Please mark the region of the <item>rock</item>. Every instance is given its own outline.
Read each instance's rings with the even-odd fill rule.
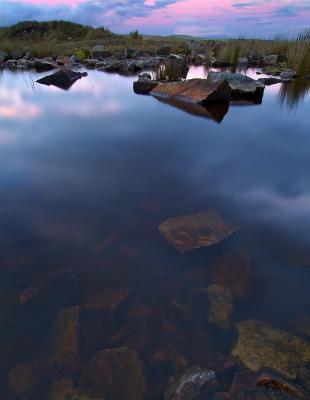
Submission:
[[[26,59],[19,59],[16,64],[17,68],[23,68],[27,69],[34,68],[35,63],[34,62],[34,61]]]
[[[238,61],[238,65],[241,66],[247,66],[249,62],[248,58],[244,57],[243,58],[239,58]]]
[[[257,372],[253,372],[248,370],[244,370],[235,374],[234,380],[229,392],[230,395],[233,400],[270,400],[274,399],[283,400],[291,400],[300,398],[305,399],[304,395],[298,387],[288,382],[282,377],[272,371],[265,369],[263,369]]]
[[[99,391],[105,396],[107,400],[127,400],[131,399],[136,400],[144,400],[146,397],[146,387],[143,364],[136,352],[125,347],[109,349],[100,351],[91,358],[89,365],[85,367],[82,376],[82,385]]]
[[[136,94],[148,95],[159,83],[159,82],[153,80],[148,78],[139,78],[138,80],[133,83],[133,89]]]
[[[268,55],[263,58],[264,64],[265,65],[275,65],[279,63],[282,63],[287,61],[287,57],[284,55]]]
[[[126,318],[127,321],[129,326],[131,327],[133,331],[140,332],[147,332],[147,329],[149,321],[153,315],[153,309],[147,305],[137,301],[132,301],[134,302],[131,302],[127,309]]]
[[[105,58],[110,57],[114,54],[111,51],[107,50],[106,49],[104,45],[96,45],[90,50],[91,58]]]
[[[235,325],[238,332],[238,336],[237,341],[232,351],[232,356],[242,363],[248,368],[253,371],[259,371],[261,368],[266,367],[273,369],[288,379],[295,379],[300,369],[308,363],[310,363],[310,345],[302,338],[276,328],[266,323],[255,320],[249,320],[240,322]]]
[[[23,57],[25,53],[22,49],[13,49],[11,52],[11,57],[14,59],[18,60],[22,58],[23,58]]]
[[[77,80],[82,78],[83,77],[87,76],[87,72],[81,72],[83,73],[73,71],[69,69],[60,69],[60,70],[48,76],[46,76],[36,81],[38,82],[38,83],[50,86],[51,85],[55,86],[64,90],[68,90]]]
[[[7,60],[5,63],[5,67],[10,68],[8,69],[13,69],[17,68],[17,62],[19,61],[15,60]]]
[[[161,56],[168,56],[171,52],[171,46],[169,45],[165,45],[163,46],[158,50],[157,54]]]
[[[105,397],[96,391],[91,390],[87,389],[80,389],[75,392],[75,394],[68,400],[106,400]]]
[[[289,82],[289,80],[281,79],[273,77],[270,77],[266,78],[259,78],[258,81],[263,83],[264,85],[269,86],[276,84],[280,84]]]
[[[31,301],[37,301],[44,305],[42,298],[47,292],[50,301],[50,292],[57,292],[58,297],[62,288],[67,297],[72,297],[67,295],[73,288],[73,292],[77,286],[77,279],[70,268],[64,268],[62,269],[53,269],[43,273],[37,276],[34,282],[29,286],[23,290],[19,297],[19,304],[25,304]]]
[[[227,68],[232,66],[233,64],[229,62],[216,60],[212,62],[211,66],[215,68]]]
[[[4,51],[0,50],[0,62],[3,62],[7,60],[8,58],[8,54]]]
[[[297,382],[309,395],[310,397],[310,367],[304,367],[306,368],[301,368],[298,374],[297,378]]]
[[[82,61],[75,55],[71,55],[70,58],[70,63],[77,64],[78,64]]]
[[[79,315],[80,309],[78,306],[61,310],[57,313],[50,330],[49,336],[45,345],[42,350],[42,354],[39,358],[38,365],[39,372],[46,376],[53,377],[73,375],[77,371],[79,360]]]
[[[17,395],[21,395],[26,393],[30,391],[33,387],[37,385],[37,379],[30,365],[24,365],[18,365],[13,368],[9,373],[8,378],[8,385],[9,389],[13,394]]]
[[[224,220],[216,210],[210,209],[208,210],[197,214],[180,216],[166,220],[160,224],[159,229],[165,238],[182,254],[194,249],[206,246],[211,246],[220,242],[238,230],[238,226],[235,224]]]
[[[42,61],[35,61],[35,68],[37,72],[46,72],[54,69],[57,68],[57,64],[55,64],[52,62],[45,61],[41,60]]]
[[[247,252],[242,249],[237,249],[220,257],[210,266],[212,281],[221,286],[230,290],[235,298],[243,299],[248,297],[250,293],[251,283],[251,275],[252,269],[251,260]]]
[[[219,80],[215,82],[211,82],[206,79],[190,79],[192,80],[166,83],[162,83],[153,89],[150,93],[154,97],[171,101],[171,100],[181,102],[195,104],[206,104],[212,102],[226,101],[230,99],[231,93],[228,84],[226,80]]]
[[[64,378],[54,382],[51,387],[48,394],[48,400],[71,400],[73,395],[75,394],[74,381],[70,378]]]
[[[198,65],[196,66],[201,65],[202,65],[206,62],[206,58],[204,54],[195,54],[192,58],[192,60],[193,64]]]
[[[208,75],[208,79],[212,82],[219,81],[225,79],[227,80],[232,93],[232,98],[236,100],[241,99],[248,99],[257,102],[261,102],[265,88],[264,84],[245,75],[237,73],[221,72],[215,72],[211,71]]]
[[[228,329],[230,324],[230,319],[233,312],[234,311],[233,298],[230,290],[222,287],[216,284],[212,284],[208,286],[207,291],[209,301],[208,318],[208,323],[213,323],[223,330]]]
[[[86,301],[83,307],[84,309],[91,310],[112,311],[116,309],[119,305],[121,303],[128,297],[130,290],[129,288],[107,288],[101,293],[95,293],[90,295]]]
[[[140,79],[144,78],[148,79],[152,79],[152,78],[151,74],[145,72],[140,74],[139,73],[138,78],[142,78]]]
[[[263,67],[262,71],[264,74],[274,76],[280,76],[281,72],[283,72],[283,68],[278,66],[268,66],[264,68]]]
[[[286,70],[282,72],[281,72],[279,76],[280,76],[280,78],[284,80],[288,80],[295,79],[297,76],[297,72],[293,70]]]
[[[98,63],[99,62],[98,59],[92,58],[91,59],[87,59],[82,62],[84,63],[86,67],[93,68],[91,67],[96,67],[96,66]]]
[[[166,388],[164,396],[164,400],[197,400],[205,398],[209,394],[215,392],[218,386],[216,376],[214,371],[209,370],[198,367],[192,367],[183,372],[182,374],[177,376],[171,377]]]
[[[130,59],[134,58],[135,52],[135,50],[129,48],[125,48],[124,51],[124,58]]]

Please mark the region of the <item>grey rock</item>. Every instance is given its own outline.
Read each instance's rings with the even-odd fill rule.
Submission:
[[[0,50],[0,61],[3,62],[7,60],[8,56],[8,54],[4,51]]]
[[[133,84],[133,89],[135,93],[140,94],[146,95],[150,93],[159,83],[159,82],[152,80],[146,77],[147,78],[139,78],[137,82],[136,80]]]
[[[73,71],[68,69],[61,69],[55,73],[37,80],[38,83],[46,85],[52,85],[60,88],[66,90],[68,90],[73,84],[75,82],[83,77],[87,76],[87,73],[85,72],[82,73]]]
[[[246,99],[251,100],[257,102],[261,102],[264,93],[265,85],[261,82],[260,82],[242,74],[237,73],[215,72],[211,71],[208,76],[208,80],[212,82],[219,80],[226,79],[228,83],[231,90],[233,99]]]
[[[278,79],[280,78],[273,77],[269,77],[267,78],[259,78],[258,81],[262,82],[264,85],[269,86],[276,84],[279,84],[288,82],[291,80]]]
[[[57,65],[52,62],[43,60],[39,60],[41,61],[35,61],[35,65],[34,65],[37,72],[44,72],[52,70],[58,67],[57,66]]]
[[[84,65],[86,65],[86,67],[92,68],[90,67],[95,67],[98,63],[99,62],[98,59],[90,58],[92,59],[88,59],[84,60]]]
[[[198,400],[202,398],[209,398],[205,396],[213,394],[217,390],[218,384],[215,372],[211,370],[204,369],[198,366],[190,368],[185,371],[180,375],[175,377],[171,377],[166,388],[164,396],[164,400]]]
[[[238,61],[238,65],[240,66],[244,66],[248,65],[249,61],[248,58],[244,57],[243,58],[239,58]]]
[[[293,70],[289,70],[281,72],[279,76],[280,76],[281,79],[293,79],[297,77],[297,72]]]

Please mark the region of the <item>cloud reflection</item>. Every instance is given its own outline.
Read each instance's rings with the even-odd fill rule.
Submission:
[[[0,116],[5,119],[32,119],[38,116],[41,111],[38,105],[30,102],[23,98],[22,93],[16,89],[2,86],[4,87],[0,87]]]

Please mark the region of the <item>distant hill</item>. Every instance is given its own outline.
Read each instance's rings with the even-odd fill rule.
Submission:
[[[11,26],[0,28],[2,38],[7,39],[15,40],[19,39],[32,41],[43,40],[47,39],[61,41],[70,39],[79,40],[88,40],[103,39],[109,36],[116,36],[107,29],[103,28],[95,28],[67,21],[59,20],[60,21],[55,20],[53,21],[44,22],[32,21],[23,21]]]

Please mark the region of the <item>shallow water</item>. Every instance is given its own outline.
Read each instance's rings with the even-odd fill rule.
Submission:
[[[165,383],[176,367],[170,363],[158,369],[149,361],[156,350],[169,348],[185,357],[188,366],[199,363],[215,369],[221,358],[228,357],[235,338],[233,323],[240,320],[259,319],[291,332],[297,332],[296,318],[310,317],[310,178],[310,95],[305,87],[285,87],[278,85],[266,87],[262,105],[231,104],[221,123],[209,118],[195,116],[146,96],[135,95],[132,90],[133,78],[93,71],[67,91],[34,83],[42,75],[31,72],[15,73],[6,70],[0,73],[0,294],[0,385],[4,398],[8,398],[6,384],[8,371],[17,364],[32,364],[41,350],[57,311],[76,304],[84,304],[89,295],[113,287],[130,288],[129,295],[111,316],[104,313],[90,315],[81,310],[80,365],[85,365],[95,350],[124,345],[137,349],[146,366],[150,398],[161,398]],[[251,286],[247,298],[236,299],[231,329],[225,332],[211,325],[201,323],[190,300],[194,289],[206,287],[212,282],[210,267],[221,257],[239,249],[251,259]],[[240,226],[241,230],[215,247],[199,249],[182,256],[159,234],[158,225],[168,217],[199,212],[214,207],[226,218]],[[44,287],[30,305],[19,304],[19,295],[48,272],[70,267],[78,282],[74,290],[62,283],[56,289]],[[138,305],[148,306],[150,315],[145,323],[132,323],[131,310]],[[178,318],[171,304],[172,299],[189,306],[193,315],[189,320]],[[30,399],[39,398],[54,378],[40,378],[40,390],[31,393]],[[161,329],[163,321],[176,325],[176,333],[166,338]],[[111,345],[111,338],[125,324],[129,331],[115,344]],[[204,76],[204,68],[192,67],[189,77]],[[249,70],[248,75],[257,78],[256,70]],[[77,383],[80,375],[74,372],[73,376]],[[209,338],[199,342],[197,335]]]

